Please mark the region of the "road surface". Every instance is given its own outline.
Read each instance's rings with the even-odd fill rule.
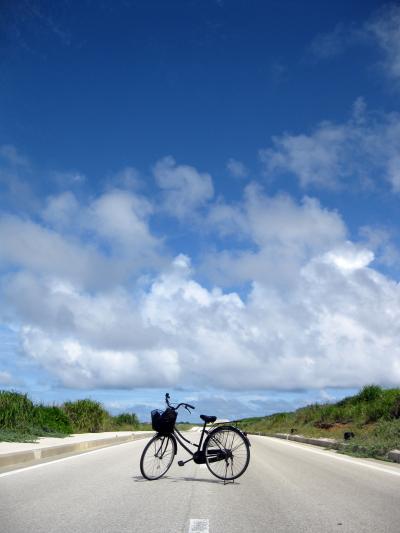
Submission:
[[[225,486],[208,472],[205,466],[188,463],[183,469],[175,462],[164,479],[149,482],[142,479],[139,468],[139,459],[147,440],[133,442],[55,461],[33,467],[0,474],[0,532],[5,533],[120,533],[124,532],[185,533],[205,532],[214,533],[284,532],[299,533],[349,532],[400,533],[400,466],[369,460],[357,460],[305,445],[262,437],[251,437],[251,461],[248,470],[236,483]]]

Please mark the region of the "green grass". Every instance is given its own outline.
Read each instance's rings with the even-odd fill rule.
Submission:
[[[384,389],[375,385],[367,385],[357,395],[345,398],[337,403],[313,404],[299,409],[293,412],[279,413],[264,417],[243,419],[238,423],[242,429],[251,433],[273,434],[278,433],[295,433],[310,437],[325,437],[337,439],[341,443],[340,449],[343,453],[366,457],[386,458],[389,451],[396,448],[400,448],[400,389]],[[355,438],[345,443],[343,439],[345,430],[355,433]]]

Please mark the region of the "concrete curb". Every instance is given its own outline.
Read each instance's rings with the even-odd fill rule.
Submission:
[[[337,440],[333,439],[323,438],[314,438],[306,437],[299,435],[288,434],[280,433],[271,434],[267,433],[258,432],[256,433],[247,433],[251,435],[265,436],[270,437],[299,442],[327,448],[331,448],[338,449],[340,444]]]
[[[335,449],[339,449],[340,445],[344,444],[334,439],[322,438],[312,438],[306,437],[299,435],[285,434],[281,433],[271,434],[264,433],[258,432],[260,433],[248,433],[254,435],[265,436],[304,443],[322,447],[327,448]],[[393,450],[387,453],[388,459],[400,464],[400,450]]]
[[[80,442],[63,445],[55,446],[33,450],[23,451],[5,454],[0,454],[0,468],[19,465],[21,464],[35,462],[44,459],[70,454],[79,454],[92,449],[108,447],[124,443],[149,437],[149,435],[141,434],[137,435],[133,435]]]
[[[328,438],[313,438],[301,436],[302,435],[284,434],[279,433],[271,435],[271,436],[282,439],[294,441],[313,445],[327,448],[331,448],[338,449],[340,444],[337,440]]]

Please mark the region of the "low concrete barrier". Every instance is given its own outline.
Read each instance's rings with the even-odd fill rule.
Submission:
[[[288,434],[277,433],[270,436],[282,439],[294,441],[313,445],[327,448],[331,448],[338,449],[340,444],[337,440],[329,438],[315,438],[305,437],[300,435]]]
[[[400,463],[400,450],[393,450],[388,453],[388,458],[393,461],[399,463]]]
[[[68,454],[78,454],[91,449],[107,447],[145,438],[149,437],[151,433],[150,431],[149,434],[142,434],[125,436],[79,442],[54,446],[32,450],[23,451],[5,454],[0,454],[0,468],[29,463],[52,457],[62,456]]]

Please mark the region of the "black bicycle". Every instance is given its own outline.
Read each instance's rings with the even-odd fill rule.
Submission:
[[[238,428],[230,424],[216,425],[209,430],[205,429],[207,424],[216,422],[216,416],[199,415],[204,422],[199,442],[195,444],[184,437],[175,425],[179,408],[183,406],[190,414],[190,409],[196,409],[191,404],[180,403],[174,407],[169,402],[170,397],[167,392],[165,399],[167,406],[165,411],[155,410],[151,412],[152,426],[157,433],[146,446],[141,456],[140,467],[143,477],[149,480],[155,480],[161,478],[170,468],[177,453],[178,442],[192,457],[185,461],[178,461],[178,466],[183,466],[188,462],[193,460],[197,464],[206,464],[212,474],[225,482],[234,480],[241,476],[247,469],[250,459],[250,443],[247,435]],[[186,442],[198,450],[192,451],[183,443]]]

